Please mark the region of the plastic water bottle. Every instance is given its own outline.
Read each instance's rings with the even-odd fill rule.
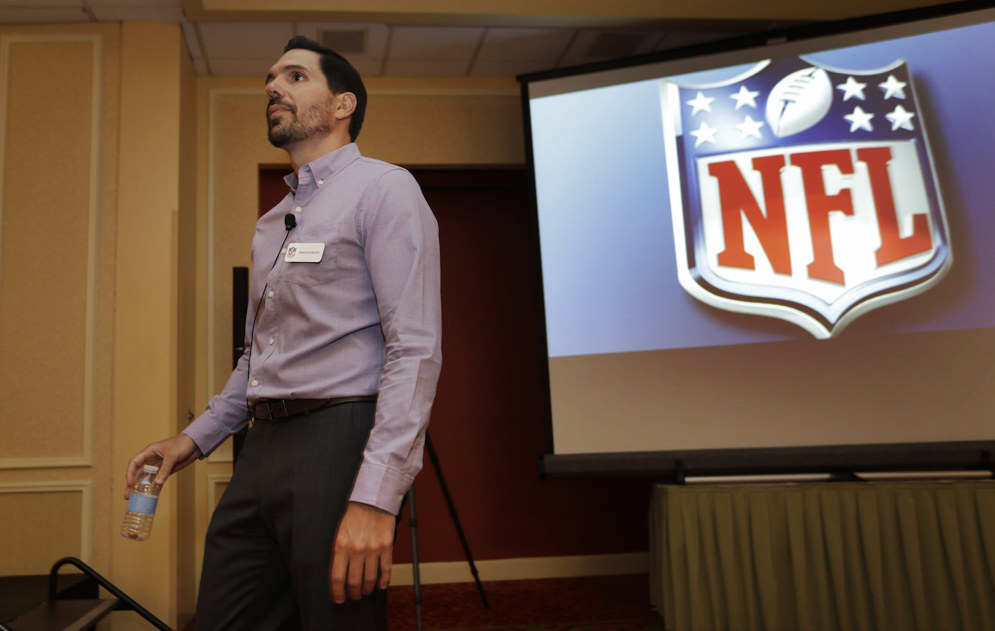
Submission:
[[[142,474],[136,482],[131,491],[127,510],[125,514],[121,532],[122,536],[138,541],[145,541],[150,535],[161,486],[155,484],[155,478],[160,467],[152,465],[144,465]]]

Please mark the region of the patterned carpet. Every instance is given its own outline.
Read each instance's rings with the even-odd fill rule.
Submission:
[[[504,631],[630,631],[637,630],[662,631],[661,618],[650,608],[648,577],[644,575],[484,582],[483,586],[490,608],[486,610],[475,583],[422,585],[422,626],[425,631],[446,629]],[[393,586],[389,594],[390,628],[394,631],[413,631],[418,629],[413,586]]]

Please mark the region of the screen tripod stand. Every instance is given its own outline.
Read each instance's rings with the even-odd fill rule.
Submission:
[[[431,440],[430,434],[426,431],[425,442],[426,450],[432,464],[451,517],[455,526],[469,566],[485,609],[490,607],[456,510],[439,462],[439,458]],[[409,505],[409,519],[411,534],[412,559],[414,594],[417,623],[417,631],[422,631],[421,592],[417,540],[417,518],[414,487],[412,486],[405,497]]]

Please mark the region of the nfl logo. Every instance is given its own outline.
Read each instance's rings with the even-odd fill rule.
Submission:
[[[759,63],[743,75],[718,84],[690,85],[661,82],[663,124],[680,284],[694,297],[719,309],[784,319],[804,328],[817,338],[837,337],[847,324],[869,310],[919,294],[942,279],[952,262],[947,225],[908,68],[903,61],[871,72],[831,69],[797,58]]]

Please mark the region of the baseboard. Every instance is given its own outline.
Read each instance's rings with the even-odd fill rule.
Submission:
[[[649,573],[648,553],[627,553],[619,554],[549,557],[536,557],[474,561],[481,581],[513,580],[551,578],[560,578]],[[474,578],[467,561],[454,562],[419,563],[419,584],[471,582]],[[413,585],[413,564],[396,564],[392,571],[391,584],[396,585]]]

